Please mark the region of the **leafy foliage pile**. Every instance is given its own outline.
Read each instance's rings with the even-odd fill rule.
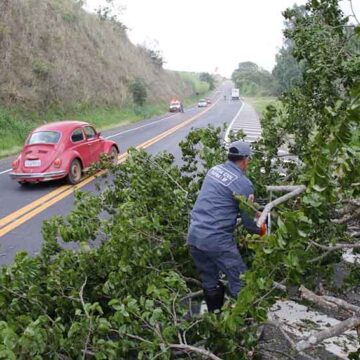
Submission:
[[[0,304],[2,311],[0,326],[0,358],[13,359],[72,359],[77,358],[120,359],[181,358],[184,350],[192,352],[195,359],[205,351],[198,344],[211,349],[220,355],[224,352],[238,353],[243,338],[239,330],[225,333],[215,316],[196,317],[190,315],[191,290],[200,288],[185,244],[189,209],[203,175],[193,171],[195,156],[205,169],[224,158],[225,149],[219,145],[220,129],[204,129],[193,132],[188,140],[183,143],[186,176],[182,176],[180,170],[173,165],[173,157],[166,153],[153,157],[145,153],[131,150],[127,162],[112,169],[113,177],[110,186],[99,194],[78,193],[74,210],[65,218],[55,217],[44,225],[44,245],[39,256],[32,258],[23,253],[18,254],[13,265],[1,269],[0,280]],[[79,245],[78,251],[64,249],[59,244],[76,241]],[[208,144],[209,148],[199,147],[200,142]],[[230,355],[229,359],[240,357]]]

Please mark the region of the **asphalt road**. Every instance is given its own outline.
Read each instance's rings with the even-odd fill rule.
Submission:
[[[55,215],[65,215],[71,210],[74,200],[73,187],[66,185],[64,181],[58,181],[34,185],[27,187],[21,187],[15,182],[11,180],[7,171],[10,167],[13,158],[0,160],[0,265],[12,262],[17,251],[24,250],[33,255],[39,252],[43,240],[41,230],[43,221]],[[220,126],[224,123],[239,124],[243,118],[253,132],[254,125],[258,127],[257,119],[254,110],[247,108],[247,111],[243,111],[243,103],[239,101],[224,100],[224,93],[229,100],[232,85],[229,81],[219,88],[212,96],[213,104],[206,109],[194,107],[186,109],[184,114],[170,114],[146,120],[130,125],[103,132],[104,137],[110,138],[118,143],[121,153],[125,152],[130,147],[142,145],[148,152],[154,154],[165,149],[175,155],[176,161],[180,161],[181,155],[178,144],[188,133],[192,127],[205,127],[209,124]],[[95,182],[88,178],[81,186],[82,190],[95,191]]]

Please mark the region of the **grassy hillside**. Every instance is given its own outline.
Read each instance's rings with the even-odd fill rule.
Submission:
[[[96,15],[85,12],[76,0],[5,0],[0,3],[0,102],[6,105],[24,105],[44,109],[55,104],[70,107],[78,104],[119,105],[131,101],[128,85],[136,77],[142,77],[146,84],[150,101],[167,100],[172,95],[191,95],[192,89],[177,73],[165,70],[155,63],[145,51],[130,42],[124,30],[112,22],[100,20]]]

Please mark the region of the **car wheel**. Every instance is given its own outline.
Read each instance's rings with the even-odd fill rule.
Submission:
[[[66,178],[68,183],[74,185],[78,183],[81,179],[82,173],[82,167],[80,162],[78,159],[74,159],[71,164],[69,170],[69,172]]]
[[[113,145],[109,154],[111,160],[114,165],[116,165],[118,162],[118,155],[119,153],[116,147],[114,146]]]

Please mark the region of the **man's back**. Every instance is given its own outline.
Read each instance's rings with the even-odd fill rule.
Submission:
[[[234,163],[227,161],[226,163],[216,166],[209,170],[206,176],[199,195],[194,206],[191,216],[191,222],[188,235],[188,243],[202,250],[217,251],[227,250],[235,246],[233,235],[239,210],[238,205],[234,197],[234,193],[244,195],[247,199],[253,192],[253,187],[251,182]]]

